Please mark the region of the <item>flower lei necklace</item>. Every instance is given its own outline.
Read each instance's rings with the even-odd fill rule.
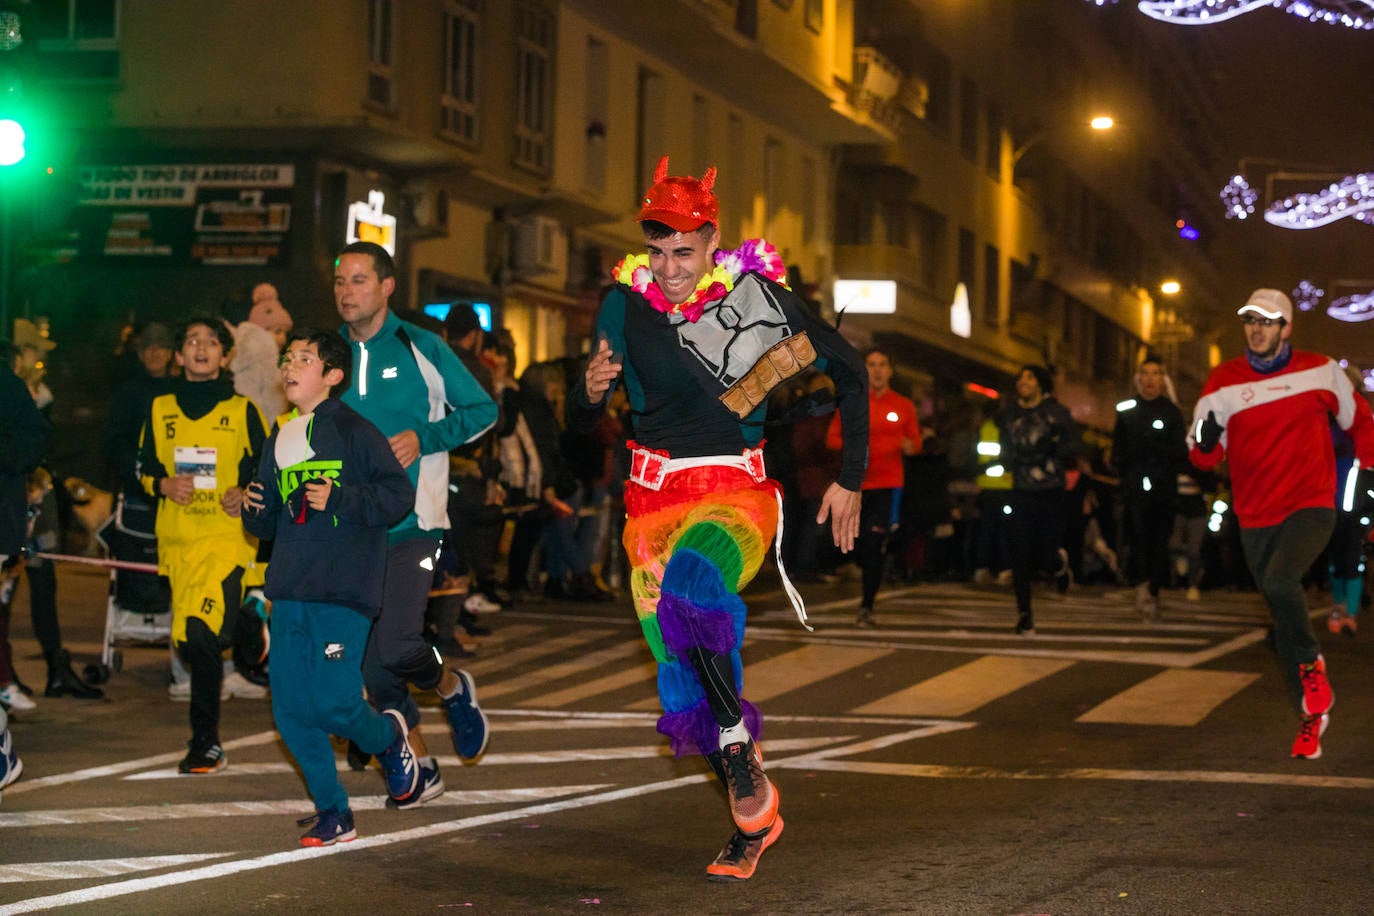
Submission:
[[[776,249],[763,239],[746,240],[736,250],[717,250],[714,256],[715,267],[703,276],[688,299],[678,304],[669,302],[654,279],[647,254],[629,254],[616,265],[612,272],[613,279],[642,295],[654,309],[666,314],[680,313],[688,322],[696,322],[702,315],[706,306],[723,298],[732,291],[737,280],[746,273],[757,273],[786,287],[786,266]]]

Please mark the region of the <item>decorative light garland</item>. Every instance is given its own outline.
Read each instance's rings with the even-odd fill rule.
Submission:
[[[1308,194],[1297,194],[1271,204],[1264,214],[1266,222],[1279,227],[1293,229],[1314,229],[1349,216],[1365,223],[1374,224],[1374,173],[1366,172],[1348,176],[1320,191]]]
[[[1207,25],[1228,20],[1262,7],[1282,8],[1286,12],[1313,22],[1342,26],[1362,30],[1374,29],[1374,0],[1254,0],[1141,0],[1137,8],[1147,16],[1162,21],[1183,25]],[[1087,0],[1097,6],[1115,4],[1116,0]]]
[[[1328,316],[1340,321],[1351,322],[1361,322],[1374,319],[1374,290],[1370,292],[1341,297],[1333,301],[1327,309]]]
[[[1300,311],[1310,311],[1325,297],[1325,290],[1304,278],[1292,292],[1292,298]]]
[[[1243,220],[1253,213],[1258,199],[1258,192],[1253,189],[1242,174],[1235,174],[1221,191],[1219,196],[1226,208],[1225,215],[1226,219],[1238,219]]]

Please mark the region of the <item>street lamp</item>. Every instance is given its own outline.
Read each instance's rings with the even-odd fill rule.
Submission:
[[[1011,168],[1010,173],[1013,185],[1015,183],[1016,171],[1019,163],[1026,154],[1048,136],[1055,133],[1063,132],[1067,129],[1076,129],[1079,125],[1075,124],[1067,128],[1041,129],[1035,130],[1020,144],[1014,148],[1011,157]],[[1106,132],[1115,128],[1115,120],[1108,114],[1099,114],[1094,116],[1086,122],[1088,127],[1097,132]]]

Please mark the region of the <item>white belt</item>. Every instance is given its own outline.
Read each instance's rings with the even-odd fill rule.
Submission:
[[[667,476],[678,471],[700,467],[729,467],[742,470],[758,483],[767,480],[762,448],[747,449],[741,455],[727,455],[672,458],[665,453],[633,446],[629,480],[654,491],[660,490]],[[784,527],[783,494],[781,487],[774,484],[773,490],[778,510],[777,530],[774,541],[776,566],[784,589],[802,625],[810,632],[813,628],[808,622],[803,599],[787,575],[782,554]]]

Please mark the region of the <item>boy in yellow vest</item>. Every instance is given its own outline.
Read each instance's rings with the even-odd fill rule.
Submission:
[[[184,378],[172,392],[155,398],[142,432],[138,472],[145,491],[158,500],[156,524],[159,572],[169,577],[172,591],[172,642],[191,672],[190,720],[192,732],[188,753],[178,766],[181,773],[212,773],[226,764],[218,733],[223,649],[232,644],[242,604],[245,574],[254,567],[258,542],[245,534],[239,520],[244,498],[243,486],[252,479],[266,434],[266,422],[258,406],[234,391],[232,378],[223,373],[233,341],[224,323],[209,319],[190,319],[177,330],[174,341],[176,359]]]

